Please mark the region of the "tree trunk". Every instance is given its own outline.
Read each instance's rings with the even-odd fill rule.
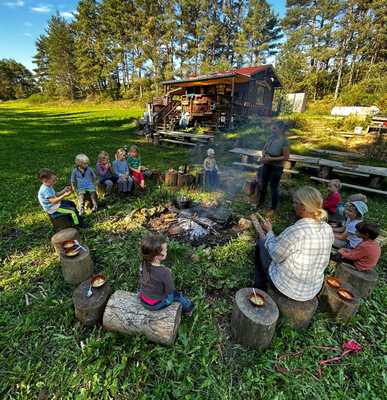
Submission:
[[[378,281],[378,274],[375,270],[367,271],[359,271],[351,265],[345,263],[341,263],[337,265],[335,275],[337,277],[343,282],[347,283],[354,287],[358,292],[360,296],[364,298],[368,297],[376,286]]]
[[[89,298],[87,295],[90,285],[90,279],[81,283],[73,292],[73,300],[76,318],[85,326],[92,326],[101,322],[105,307],[112,291],[111,287],[107,284],[105,284],[101,287],[97,288],[92,288],[92,294]]]
[[[110,298],[105,309],[103,317],[103,326],[106,330],[115,331],[122,333],[131,335],[138,334],[143,334],[151,341],[167,345],[171,345],[175,340],[178,328],[181,318],[181,305],[176,302],[169,306],[159,311],[150,311],[144,308],[139,299],[137,294],[118,290]]]
[[[256,307],[251,304],[248,298],[254,291],[250,288],[243,288],[236,293],[231,324],[231,329],[236,342],[249,347],[260,349],[264,349],[270,346],[275,330],[276,325],[279,315],[278,307],[268,294],[258,289],[254,290],[259,294],[266,300],[266,304],[261,307]]]
[[[344,56],[342,56],[340,60],[339,68],[338,72],[338,76],[335,91],[334,96],[334,100],[337,100],[339,93],[339,91],[341,83],[342,73],[344,62]]]
[[[62,253],[60,253],[60,260],[62,267],[62,271],[65,282],[72,284],[78,284],[88,279],[93,273],[93,263],[89,251],[88,247],[83,246],[85,250],[82,249],[78,255],[74,257],[70,257],[66,256]]]

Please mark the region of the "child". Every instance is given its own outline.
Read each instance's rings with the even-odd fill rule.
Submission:
[[[205,184],[209,186],[209,188],[217,189],[219,182],[218,169],[215,157],[215,152],[211,147],[207,152],[207,159],[206,157],[203,164],[205,175]]]
[[[128,162],[129,169],[131,172],[132,177],[135,183],[139,185],[142,190],[146,189],[145,188],[145,181],[143,173],[143,168],[141,165],[141,158],[139,155],[137,146],[134,145],[130,147],[128,154],[127,162]]]
[[[111,193],[113,185],[118,182],[118,177],[114,173],[109,158],[109,154],[104,151],[99,153],[97,162],[96,167],[96,172],[99,179],[99,184],[105,187],[105,192],[108,197]]]
[[[344,224],[344,228],[334,228],[335,236],[335,241],[333,246],[337,248],[355,248],[360,244],[363,239],[356,235],[356,225],[360,222],[362,222],[363,217],[368,211],[368,207],[364,202],[360,201],[354,201],[347,204],[345,210],[345,215],[347,218]]]
[[[350,195],[347,199],[347,203],[349,203],[355,201],[361,201],[367,204],[368,200],[366,195],[359,193],[358,193]],[[344,217],[345,213],[345,204],[343,203],[339,203],[337,206],[336,210],[336,214],[340,217]]]
[[[341,197],[339,191],[341,188],[341,184],[340,180],[336,179],[335,179],[328,181],[328,189],[329,193],[327,197],[324,199],[323,203],[323,207],[328,213],[328,220],[336,220],[338,216],[336,215],[337,207],[341,200]]]
[[[89,158],[84,154],[78,154],[75,158],[75,167],[72,172],[71,177],[71,184],[73,189],[77,194],[80,209],[79,213],[83,216],[84,210],[85,193],[89,193],[92,203],[92,212],[96,212],[98,208],[96,190],[95,182],[97,177],[91,167],[89,167]]]
[[[61,191],[56,193],[53,187],[57,180],[56,174],[48,169],[41,169],[38,174],[38,178],[42,183],[38,193],[38,199],[43,210],[54,218],[66,214],[71,216],[74,225],[80,225],[79,216],[74,202],[67,200],[63,200],[64,198],[72,193],[71,187],[67,186]]]
[[[126,158],[126,154],[124,149],[119,148],[116,153],[115,158],[117,158],[113,162],[113,169],[114,173],[118,178],[117,185],[119,193],[125,193],[130,194],[133,186],[133,181],[130,175],[128,164]]]
[[[191,301],[175,290],[172,274],[170,269],[162,265],[167,256],[167,244],[164,238],[160,236],[150,234],[143,239],[141,244],[142,262],[140,269],[140,289],[139,298],[144,307],[152,311],[162,309],[170,305],[175,301],[181,303],[183,313],[191,315],[194,306]]]
[[[339,249],[338,252],[344,261],[349,260],[350,263],[353,263],[354,267],[360,271],[372,270],[377,264],[381,254],[381,249],[379,243],[375,240],[379,235],[379,229],[377,225],[365,222],[361,222],[356,225],[357,234],[363,240],[355,249]]]

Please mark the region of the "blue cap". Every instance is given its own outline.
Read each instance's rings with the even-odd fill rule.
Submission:
[[[368,212],[368,208],[366,204],[362,201],[353,201],[351,203],[362,216],[363,216]]]

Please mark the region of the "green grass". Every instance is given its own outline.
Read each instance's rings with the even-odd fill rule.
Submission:
[[[135,134],[134,120],[142,111],[138,108],[84,104],[75,105],[29,106],[21,101],[0,104],[0,226],[1,243],[0,256],[0,399],[101,399],[381,399],[385,397],[386,301],[385,269],[387,260],[384,255],[379,267],[381,282],[370,299],[363,303],[358,314],[346,325],[338,324],[322,313],[317,313],[310,328],[304,333],[296,332],[283,323],[279,326],[270,349],[261,353],[243,348],[233,343],[230,337],[230,322],[233,296],[238,288],[249,286],[252,269],[252,243],[243,235],[226,245],[214,248],[207,254],[203,248],[193,249],[189,245],[174,241],[170,243],[169,262],[173,269],[177,287],[193,299],[197,307],[193,317],[183,319],[175,345],[169,348],[151,343],[141,337],[129,337],[95,328],[83,328],[75,319],[71,297],[73,288],[62,281],[59,262],[49,243],[52,233],[48,219],[38,207],[36,196],[39,184],[35,177],[37,170],[43,167],[53,168],[59,175],[58,189],[67,183],[74,157],[78,152],[85,152],[94,162],[99,150],[107,150],[112,155],[118,146],[135,143],[140,145],[144,164],[165,170],[171,162],[174,167],[193,157],[183,150],[173,147],[154,147]],[[138,243],[145,230],[139,222],[126,223],[123,218],[134,208],[163,204],[172,194],[163,187],[154,186],[143,196],[127,201],[119,199],[100,210],[96,216],[89,216],[90,228],[82,233],[83,241],[90,247],[96,270],[106,272],[114,289],[136,290],[139,260]],[[339,348],[344,340],[357,340],[365,348],[362,353],[345,358],[341,364],[324,368],[321,378],[316,375],[319,360],[333,356],[336,352],[325,351],[309,346],[331,346]],[[254,128],[248,127],[221,141],[216,149],[226,149],[237,142],[254,144]],[[381,197],[370,198],[370,219],[386,226],[387,206]],[[290,197],[284,197],[279,217],[275,220],[277,231],[286,226],[292,218]],[[250,213],[250,207],[243,196],[237,196],[232,203],[233,210],[242,215]],[[304,354],[279,360],[280,355],[304,350]],[[304,183],[303,177],[286,184],[294,186]],[[190,193],[199,198],[212,197],[202,193]],[[199,261],[191,261],[192,253],[199,255]],[[226,152],[220,164],[229,159]],[[25,294],[31,303],[26,305]]]

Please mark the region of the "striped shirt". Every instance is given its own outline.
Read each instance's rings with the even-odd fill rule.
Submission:
[[[269,269],[269,274],[272,281],[277,289],[291,299],[298,301],[306,301],[315,297],[321,289],[324,279],[324,271],[328,264],[331,250],[334,239],[334,235],[331,227],[325,222],[318,222],[309,218],[303,218],[283,231],[277,238],[272,231],[268,232],[266,237],[265,246],[272,259]]]

